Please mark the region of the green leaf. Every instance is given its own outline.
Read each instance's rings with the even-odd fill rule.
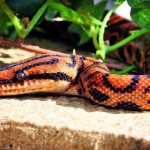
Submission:
[[[47,0],[5,0],[5,1],[9,6],[10,8],[14,10],[14,11],[20,15],[25,17],[29,17],[33,16],[36,12],[42,5]]]
[[[51,20],[49,21],[53,20],[53,19],[56,15],[58,11],[49,7],[47,10],[45,17],[46,20]]]
[[[92,12],[91,11],[92,6],[93,8],[94,2],[93,0],[76,0],[78,1],[73,0],[69,0],[71,5],[75,10],[80,9],[78,8],[88,11]]]
[[[81,0],[81,2],[79,8],[90,13],[91,12],[93,11],[94,7],[93,8],[94,4],[94,1],[92,0]]]
[[[100,20],[101,20],[103,16],[106,9],[105,9],[107,5],[108,1],[104,1],[100,2],[94,5],[93,8],[93,13],[92,11],[91,15]]]
[[[150,0],[127,0],[129,5],[131,6],[131,16],[133,21],[141,27],[146,28],[150,28]]]
[[[89,13],[89,14],[97,19],[101,20],[102,17],[105,11],[105,9],[107,5],[108,1],[106,0],[101,1],[97,3],[94,3],[94,0],[82,0],[78,1],[70,0],[73,7],[74,9],[78,11],[79,10],[83,10]]]
[[[119,4],[125,1],[126,0],[113,0],[118,4]]]
[[[55,3],[57,2],[53,3],[52,4],[50,7],[58,11],[59,11],[60,15],[62,19],[68,21],[82,25],[91,25],[93,24],[97,25],[101,25],[101,22],[95,18],[91,16],[88,12],[80,10],[78,12],[60,3]]]
[[[149,8],[147,9],[141,9],[143,10],[139,9],[133,9],[131,10],[131,14],[133,21],[141,27],[148,28],[150,28],[150,9]]]
[[[143,6],[147,6],[145,4],[148,4],[150,2],[150,0],[127,0],[128,4],[133,8],[136,8],[136,7],[141,7],[141,3]],[[144,5],[143,5],[144,4]]]
[[[6,14],[0,10],[0,35],[8,35],[9,33],[9,29],[12,25],[12,24]]]

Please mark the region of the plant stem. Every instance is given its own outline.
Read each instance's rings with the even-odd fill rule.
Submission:
[[[113,70],[112,69],[111,74],[121,74],[119,75],[129,73],[131,71],[133,71],[131,70],[138,68],[135,66],[131,66],[127,67],[127,68],[120,71]]]
[[[123,2],[119,3],[118,3],[111,8],[105,16],[102,22],[102,24],[99,31],[99,50],[104,51],[105,49],[104,36],[105,28],[109,19],[112,14]]]
[[[26,37],[33,28],[44,12],[50,4],[52,1],[53,0],[47,0],[42,6],[41,8],[40,6],[40,8],[36,13],[30,22],[28,26],[25,30],[26,30],[25,34],[22,36]]]
[[[97,41],[97,37],[94,25],[93,24],[90,28],[92,34],[92,38],[94,46],[96,49],[99,49],[99,46]]]
[[[23,27],[22,26],[19,18],[15,16],[15,14],[13,12],[6,3],[2,0],[0,2],[0,7],[7,15],[10,19],[14,26],[18,35],[21,36],[21,35],[23,31]]]
[[[111,46],[107,46],[106,49],[106,54],[110,52],[114,51],[120,47],[128,43],[132,40],[140,36],[149,32],[150,32],[150,29],[148,29],[144,28],[144,29],[139,30],[132,34],[128,37],[115,44]]]
[[[39,9],[30,22],[27,28],[24,28],[22,24],[20,19],[16,16],[15,15],[13,12],[6,3],[2,0],[0,0],[0,7],[7,15],[10,19],[14,26],[19,37],[25,38],[33,28],[44,12],[49,5],[52,1],[53,0],[47,0],[40,9]]]

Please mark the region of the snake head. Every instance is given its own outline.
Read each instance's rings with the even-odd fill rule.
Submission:
[[[73,72],[72,74],[70,73],[75,71],[63,67],[66,65],[66,62],[62,59],[55,56],[45,55],[38,55],[38,56],[27,59],[7,66],[1,69],[0,70],[0,96],[15,95],[28,93],[43,92],[52,92],[56,93],[60,92],[62,93],[68,88],[70,83],[72,80]]]

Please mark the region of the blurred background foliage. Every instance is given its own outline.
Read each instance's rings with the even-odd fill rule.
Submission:
[[[107,53],[114,50],[118,48],[118,46],[122,46],[128,42],[143,34],[150,32],[150,0],[139,0],[141,1],[133,0],[115,0],[113,1],[115,5],[106,13],[106,9],[109,2],[109,0],[103,0],[99,1],[93,0],[82,0],[78,1],[70,0],[0,0],[0,35],[14,40],[18,37],[17,36],[24,38],[32,31],[36,31],[37,32],[53,39],[57,39],[64,40],[74,43],[74,46],[82,45],[92,39],[94,47],[97,51],[96,56],[101,55],[102,59],[104,60]],[[105,28],[109,19],[110,15],[125,1],[127,1],[131,8],[131,17],[135,23],[139,25],[144,30],[140,30],[132,32],[130,38],[126,39],[121,43],[121,42],[117,45],[113,46],[105,45],[104,36]]]
[[[58,8],[52,6],[51,8],[50,6],[42,16],[36,25],[33,30],[37,31],[44,34],[48,35],[54,39],[59,38],[60,38],[64,39],[68,37],[60,35],[60,37],[58,37],[57,31],[65,35],[69,36],[69,39],[73,42],[73,40],[77,41],[77,44],[80,45],[86,42],[90,39],[92,35],[90,31],[90,27],[87,22],[89,21],[91,16],[92,16],[98,20],[101,20],[104,13],[105,12],[108,1],[104,1],[95,3],[91,0],[84,0],[78,1],[70,0],[66,0],[60,1],[58,0],[54,2],[56,3],[57,1]],[[46,0],[7,0],[5,1],[8,5],[14,12],[16,16],[22,19],[23,18],[27,18],[31,19],[38,10],[44,3]],[[6,14],[1,10],[0,11],[0,35],[8,38],[9,39],[15,40],[17,36],[17,34],[14,27],[12,23]],[[71,33],[70,36],[67,32],[74,33],[79,36],[77,39],[70,39]],[[54,34],[52,33],[54,35],[51,35],[51,31],[53,31],[55,30]],[[83,19],[87,17],[89,19]],[[98,29],[97,27],[97,31],[98,33]],[[70,23],[67,22],[69,21]]]

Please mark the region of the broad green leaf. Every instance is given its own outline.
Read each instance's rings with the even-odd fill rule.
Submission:
[[[8,4],[11,9],[12,9],[21,16],[26,17],[32,17],[36,12],[42,5],[47,0],[5,0],[7,4]]]
[[[6,14],[0,10],[0,35],[7,35],[9,32],[9,27],[13,25],[11,23],[10,21]]]
[[[83,10],[87,12],[94,17],[95,17],[95,18],[100,20],[103,15],[105,11],[106,6],[108,2],[108,0],[105,0],[95,3],[94,0],[82,0],[78,1],[70,0],[73,7],[74,9],[74,5],[75,7],[76,5],[75,10],[79,11],[77,10]]]
[[[91,11],[91,7],[93,10],[92,6],[93,8],[94,0],[69,0],[72,7],[76,10],[79,8],[84,10],[92,12]]]
[[[148,4],[150,1],[150,0],[127,0],[128,4],[133,8],[137,7],[141,7],[142,2],[146,7],[145,3],[146,4]]]
[[[15,40],[17,36],[17,35],[13,26],[13,25],[6,14],[0,10],[0,36],[6,36],[4,37],[8,36],[6,37],[11,40]]]
[[[53,3],[50,7],[58,11],[59,11],[60,15],[62,19],[68,21],[79,24],[84,25],[90,25],[94,24],[97,25],[101,25],[101,22],[95,18],[89,15],[89,13],[85,11],[78,11],[78,12],[60,3]]]
[[[149,8],[147,9],[132,9],[131,12],[132,20],[141,27],[148,28],[150,28],[150,9]]]
[[[91,12],[93,11],[94,7],[93,8],[94,4],[93,0],[81,0],[81,2],[79,8],[90,13]]]
[[[106,6],[107,6],[108,1],[104,1],[100,2],[94,5],[93,7],[94,9],[92,13],[91,14],[91,15],[100,20],[101,20],[104,14]]]
[[[133,21],[141,27],[146,28],[150,28],[150,0],[127,0],[129,5],[131,6],[131,16]]]
[[[67,5],[67,6],[59,2],[56,2],[51,5],[49,11],[47,12],[51,14],[49,14],[46,15],[46,19],[51,20],[55,20],[55,18],[51,17],[51,15],[55,9],[58,13],[59,12],[61,19],[57,18],[56,19],[68,21],[74,23],[70,25],[68,29],[71,32],[75,33],[80,36],[79,37],[80,39],[78,45],[82,44],[86,42],[91,38],[92,34],[90,30],[90,26],[93,25],[95,26],[95,29],[99,28],[99,25],[101,25],[101,23],[100,21],[104,14],[106,6],[108,1],[106,0],[99,2],[95,4],[93,0],[85,0],[77,1],[69,0],[67,1],[69,5]],[[97,29],[97,31],[95,34],[99,31]],[[70,7],[67,7],[68,6]],[[72,9],[73,8],[75,9]],[[58,15],[57,16],[58,18]]]

